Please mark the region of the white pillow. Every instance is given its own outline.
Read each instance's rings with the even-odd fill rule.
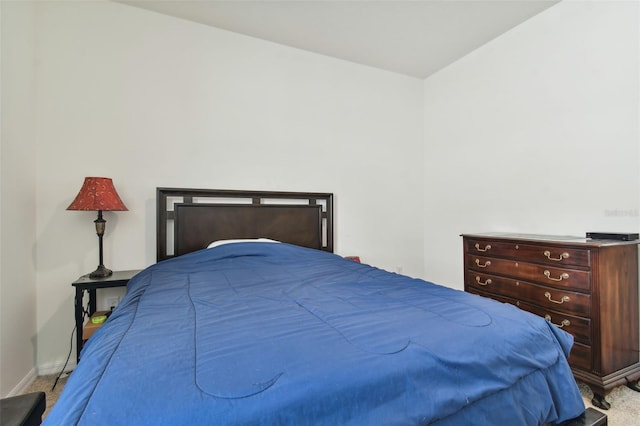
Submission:
[[[226,244],[236,243],[253,242],[262,242],[275,243],[279,243],[279,241],[269,239],[265,238],[259,238],[255,239],[235,239],[221,240],[215,241],[211,243],[206,247],[208,248],[212,248],[220,246]]]

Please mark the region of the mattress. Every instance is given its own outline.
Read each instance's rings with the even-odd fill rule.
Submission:
[[[79,362],[44,424],[49,425],[222,425],[312,425],[506,424],[535,425],[562,421],[580,415],[585,407],[566,359],[573,342],[571,336],[543,319],[506,304],[346,260],[334,254],[285,244],[243,242],[202,250],[155,264],[135,276],[128,285],[127,294],[108,320],[85,345]]]

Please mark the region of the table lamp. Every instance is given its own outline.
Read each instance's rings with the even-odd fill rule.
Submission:
[[[92,278],[109,277],[113,273],[103,265],[103,238],[106,222],[103,218],[102,211],[126,211],[128,210],[120,198],[114,186],[111,178],[99,177],[85,177],[84,182],[78,194],[71,204],[67,208],[67,210],[98,211],[98,218],[94,221],[97,235],[99,240],[99,264],[96,270],[88,274]]]

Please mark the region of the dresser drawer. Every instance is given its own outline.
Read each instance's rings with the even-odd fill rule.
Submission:
[[[576,368],[588,371],[591,370],[592,360],[592,351],[590,346],[575,342],[571,350],[569,358],[569,363],[572,368]]]
[[[547,266],[525,262],[481,256],[469,255],[467,258],[467,268],[475,271],[507,276],[558,288],[570,288],[585,291],[590,291],[590,272],[582,270]]]
[[[470,239],[465,241],[465,251],[471,254],[494,257],[512,257],[516,256],[515,248],[516,244],[510,242],[488,241]]]
[[[591,324],[588,318],[579,317],[547,309],[521,301],[517,299],[489,293],[483,291],[479,289],[470,287],[467,292],[489,298],[505,303],[514,305],[524,310],[545,318],[552,323],[567,332],[573,335],[576,341],[589,346],[591,342]]]
[[[467,271],[467,280],[466,284],[468,288],[475,288],[492,294],[501,295],[515,299],[519,301],[537,305],[544,309],[549,309],[568,314],[584,317],[590,317],[591,311],[591,296],[589,295],[564,289],[552,288],[514,279],[472,271]]]
[[[587,249],[576,249],[550,246],[526,245],[516,245],[516,250],[518,253],[518,257],[524,260],[558,266],[561,267],[565,266],[590,267],[590,251]]]
[[[566,314],[568,313],[554,311],[550,309],[545,309],[538,306],[532,305],[525,302],[517,302],[516,306],[540,316],[548,320],[548,321],[574,336],[575,341],[587,345],[591,345],[591,323],[590,319]]]
[[[589,249],[571,248],[541,245],[532,245],[513,242],[489,241],[471,239],[467,240],[465,249],[467,253],[481,256],[498,257],[517,258],[524,261],[560,266],[568,265],[588,268],[591,264],[591,254]]]

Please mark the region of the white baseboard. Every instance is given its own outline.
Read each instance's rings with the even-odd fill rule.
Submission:
[[[39,376],[58,374],[62,371],[63,367],[67,372],[73,370],[76,366],[76,362],[74,358],[74,360],[69,360],[65,368],[64,366],[64,362],[50,363],[46,364],[42,364],[37,367],[37,371]]]
[[[35,379],[36,377],[36,369],[34,366],[27,374],[5,397],[10,397],[22,394]]]
[[[2,397],[10,397],[23,394],[36,378],[38,376],[57,374],[59,374],[64,366],[64,361],[62,362],[45,364],[32,368],[27,374],[8,394]],[[65,371],[72,371],[76,366],[75,360],[70,360],[65,369]]]

